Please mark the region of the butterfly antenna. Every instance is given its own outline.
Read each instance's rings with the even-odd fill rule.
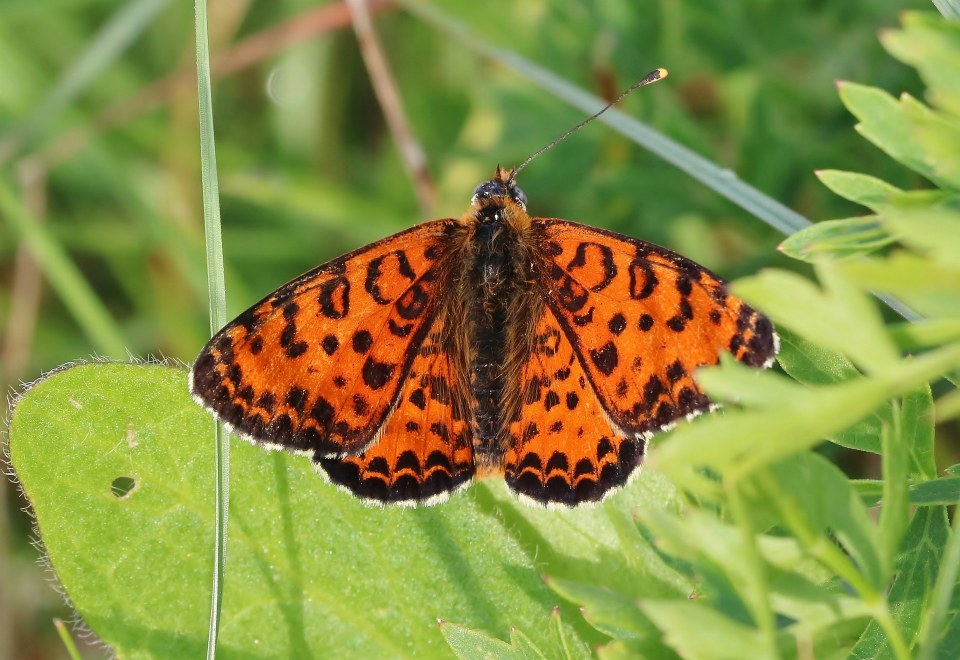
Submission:
[[[632,92],[641,87],[665,78],[669,74],[665,68],[659,68],[652,71],[619,94],[616,98],[597,112],[582,121],[548,144],[541,148],[526,159],[510,173],[508,182],[513,182],[519,172],[540,155],[563,141],[597,118]]]

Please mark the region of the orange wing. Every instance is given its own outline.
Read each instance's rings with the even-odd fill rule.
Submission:
[[[356,453],[366,448],[375,438],[393,404],[438,310],[438,267],[454,220],[439,220],[418,225],[326,263],[279,288],[218,332],[203,349],[192,368],[189,380],[192,394],[201,405],[215,413],[234,432],[252,441],[322,457]]]
[[[359,455],[340,458],[321,458],[317,464],[333,482],[363,499],[396,504],[431,504],[444,499],[451,491],[467,486],[474,473],[473,448],[465,402],[459,399],[449,355],[443,352],[444,321],[438,318],[411,365],[395,408],[390,414],[376,443]]]
[[[530,356],[522,368],[520,377],[521,403],[519,417],[508,425],[510,445],[504,458],[505,481],[519,496],[529,498],[537,504],[574,506],[583,502],[600,500],[613,488],[623,485],[642,462],[646,437],[620,431],[611,422],[566,334],[551,309],[545,308],[536,324]]]
[[[550,293],[546,298],[602,407],[616,427],[635,434],[656,431],[679,418],[706,409],[710,404],[691,376],[698,367],[717,363],[721,353],[729,351],[740,361],[752,366],[769,366],[777,350],[777,338],[770,321],[727,292],[722,281],[700,265],[666,249],[615,233],[561,220],[535,218],[542,235]]]

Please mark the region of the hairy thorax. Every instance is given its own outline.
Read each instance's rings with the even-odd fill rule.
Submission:
[[[479,469],[491,469],[499,467],[509,442],[507,427],[520,411],[519,372],[529,353],[532,336],[532,324],[543,304],[532,285],[541,276],[534,269],[537,238],[529,216],[521,205],[508,197],[494,195],[488,198],[475,200],[472,210],[460,219],[457,226],[459,254],[451,256],[455,286],[451,287],[451,298],[443,304],[450,330],[451,355],[464,356],[457,368],[460,383],[471,406],[473,443]]]

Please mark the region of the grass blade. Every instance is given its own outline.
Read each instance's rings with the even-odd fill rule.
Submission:
[[[201,166],[211,330],[212,334],[226,323],[226,304],[218,184],[214,136],[206,0],[196,0],[195,9]],[[215,424],[214,440],[216,457],[215,466],[215,498],[216,514],[215,521],[214,564],[210,620],[208,634],[207,658],[215,658],[222,601],[224,572],[226,563],[227,525],[229,506],[229,436],[219,424]]]

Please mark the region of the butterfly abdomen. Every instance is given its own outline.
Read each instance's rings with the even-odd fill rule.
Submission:
[[[511,253],[509,232],[499,214],[481,219],[471,238],[470,261],[463,283],[472,294],[468,296],[468,324],[473,353],[469,379],[475,426],[475,441],[479,452],[489,452],[498,444],[496,440],[500,434],[502,401],[505,383],[502,366],[507,339],[507,323],[514,284],[516,280]]]

